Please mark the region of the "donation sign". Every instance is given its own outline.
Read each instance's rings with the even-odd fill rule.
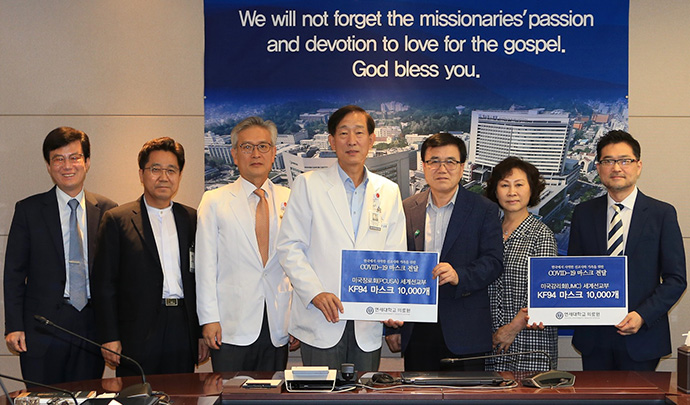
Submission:
[[[345,311],[340,317],[341,319],[362,320],[375,320],[379,321],[393,319],[408,322],[437,322],[438,281],[432,278],[432,271],[438,262],[438,253],[429,252],[342,250],[342,256],[340,297]]]
[[[528,282],[528,309],[531,323],[535,322],[553,326],[564,325],[580,326],[585,325],[616,325],[628,314],[627,301],[628,284],[627,275],[627,256],[561,256],[559,257],[540,257],[530,258]]]

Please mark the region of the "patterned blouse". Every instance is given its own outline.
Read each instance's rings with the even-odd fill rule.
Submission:
[[[511,322],[520,309],[527,307],[528,295],[528,257],[557,256],[557,246],[552,231],[533,215],[529,215],[504,242],[504,273],[489,286],[489,293],[492,315],[492,329],[494,333],[498,328]],[[551,359],[551,366],[544,354],[534,354],[488,359],[487,364],[487,370],[504,371],[546,371],[557,368],[558,352],[557,342],[558,338],[556,327],[547,327],[543,330],[535,330],[523,329],[516,337],[513,343],[509,348],[508,353],[512,353],[539,350],[547,352]]]

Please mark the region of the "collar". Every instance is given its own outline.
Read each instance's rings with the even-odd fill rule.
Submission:
[[[240,184],[242,191],[244,194],[245,198],[249,198],[254,192],[258,188],[254,184],[250,182],[246,179],[240,175]],[[271,192],[270,182],[267,178],[260,188],[265,191],[269,196]]]
[[[626,208],[632,210],[635,204],[636,199],[638,194],[638,189],[635,185],[634,189],[630,195],[620,202],[615,202],[607,192],[607,207],[610,208],[615,204],[622,204]]]
[[[344,171],[339,164],[340,163],[336,161],[336,165],[339,176],[344,185],[345,184],[351,184],[354,189],[354,183],[353,181]],[[368,170],[365,165],[364,168],[364,173],[362,182],[360,185],[366,185],[368,181]]]
[[[169,206],[164,208],[158,208],[151,206],[147,203],[145,195],[141,197],[143,198],[144,204],[147,210],[147,212],[152,213],[165,213],[172,210],[173,202],[174,201],[171,201]]]
[[[75,199],[78,201],[80,206],[84,209],[84,189],[82,188],[80,192],[74,197],[72,197],[67,194],[58,187],[55,186],[58,203],[61,207],[63,206],[67,207],[70,200]]]
[[[444,208],[442,207],[436,207],[433,202],[432,195],[432,191],[430,188],[429,192],[426,205],[427,207],[438,208]],[[451,199],[444,207],[449,206],[449,205],[454,206],[455,204],[458,193],[461,186],[458,186],[452,198]]]

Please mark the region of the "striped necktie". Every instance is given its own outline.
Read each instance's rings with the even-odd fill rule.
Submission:
[[[613,216],[609,225],[607,254],[610,256],[617,256],[623,254],[623,227],[621,215],[621,210],[625,207],[621,204],[613,204],[614,212]]]

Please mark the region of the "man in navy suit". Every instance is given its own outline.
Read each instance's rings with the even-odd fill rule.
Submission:
[[[674,207],[645,195],[635,186],[642,169],[640,144],[627,132],[614,130],[602,137],[597,145],[597,168],[601,181],[608,191],[607,195],[578,205],[573,212],[568,255],[595,255],[624,254],[628,256],[628,314],[615,326],[592,326],[575,328],[572,345],[582,353],[583,370],[655,370],[661,357],[671,353],[668,312],[681,296],[686,287],[686,269],[683,242]],[[615,237],[609,238],[609,223],[621,222],[619,233],[611,232]]]
[[[435,251],[440,253],[440,262],[433,270],[433,277],[439,280],[438,323],[405,323],[398,334],[389,327],[396,323],[387,320],[387,342],[392,351],[403,351],[406,371],[432,371],[441,369],[440,360],[444,358],[473,357],[491,352],[492,338],[490,306],[487,287],[503,272],[503,246],[497,205],[477,194],[470,192],[459,186],[467,154],[464,141],[448,133],[438,133],[424,140],[421,151],[424,174],[430,189],[403,200],[403,207],[406,215],[408,251]],[[457,363],[454,369],[475,370],[484,370],[484,359]]]
[[[90,144],[88,136],[83,132],[67,126],[53,129],[46,137],[43,144],[43,153],[48,172],[56,186],[47,192],[34,195],[17,203],[9,234],[5,258],[4,286],[6,343],[11,352],[19,353],[23,379],[45,384],[51,384],[102,377],[104,365],[97,348],[52,327],[39,324],[33,315],[43,316],[59,325],[91,339],[95,339],[95,320],[89,297],[88,282],[93,266],[98,225],[104,212],[118,205],[104,197],[84,190],[84,182],[90,166]],[[80,241],[81,267],[83,279],[78,286],[70,283],[70,240]],[[74,239],[71,238],[70,222],[73,209],[76,222]],[[81,288],[81,304],[73,303]]]

